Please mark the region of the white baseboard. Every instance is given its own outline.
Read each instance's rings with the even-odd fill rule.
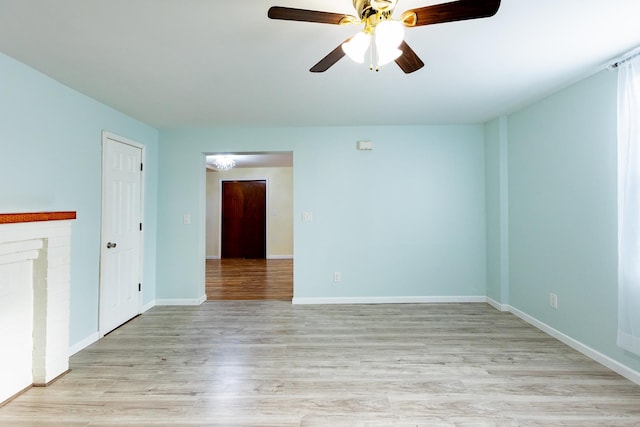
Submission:
[[[156,304],[156,300],[153,300],[148,303],[142,306],[141,310],[141,314],[149,310],[155,306]]]
[[[424,303],[482,303],[486,302],[486,297],[482,296],[409,296],[405,297],[315,297],[307,298],[293,297],[292,304],[306,305],[317,304],[391,304]]]
[[[521,311],[512,306],[508,306],[510,312],[530,324],[562,342],[570,347],[592,359],[635,383],[640,385],[640,373],[584,344],[555,329],[548,325]]]
[[[206,259],[209,260],[217,260],[221,259],[220,256],[206,256]]]
[[[508,312],[510,308],[511,307],[507,304],[502,304],[493,299],[489,297],[486,297],[486,303],[490,305],[497,310],[501,312]]]
[[[69,347],[68,352],[69,357],[77,353],[92,344],[99,340],[99,334],[97,331],[75,344]]]
[[[197,299],[157,299],[154,305],[161,306],[187,306],[200,305],[207,300],[207,296],[203,294],[203,296]]]

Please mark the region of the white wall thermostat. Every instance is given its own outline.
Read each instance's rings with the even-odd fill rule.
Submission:
[[[368,151],[373,150],[373,145],[372,141],[358,141],[357,144],[357,149],[360,150]]]

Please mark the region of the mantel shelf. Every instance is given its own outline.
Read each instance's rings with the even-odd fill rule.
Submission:
[[[62,212],[46,212],[24,213],[0,213],[0,224],[22,223],[29,222],[49,221],[72,220],[76,219],[76,211],[64,211]]]

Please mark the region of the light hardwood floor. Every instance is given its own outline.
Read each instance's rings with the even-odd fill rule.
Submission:
[[[293,259],[276,259],[272,260],[262,259],[222,259],[220,260],[206,260],[206,292],[208,300],[278,300],[291,301],[293,296]]]
[[[223,301],[206,303],[197,307],[156,307],[71,358],[72,371],[48,388],[33,388],[0,409],[0,425],[5,426],[473,426],[640,426],[640,387],[623,378],[509,314],[498,312],[486,304],[437,304],[296,306],[280,301]]]

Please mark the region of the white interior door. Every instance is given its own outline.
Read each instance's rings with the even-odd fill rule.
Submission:
[[[103,137],[103,190],[100,284],[100,335],[102,336],[126,322],[140,313],[141,254],[142,240],[142,147],[118,140],[106,133]]]

